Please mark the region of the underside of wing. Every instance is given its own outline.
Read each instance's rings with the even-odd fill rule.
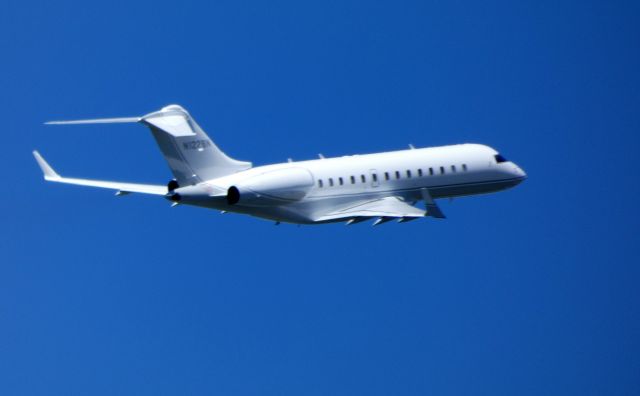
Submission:
[[[167,192],[167,187],[160,185],[154,185],[130,183],[84,179],[61,177],[44,159],[37,151],[33,152],[35,158],[43,173],[45,180],[54,182],[102,188],[117,190],[119,195],[131,193],[139,193],[157,195],[165,195]]]
[[[60,177],[56,178],[44,177],[48,181],[69,184],[117,190],[119,196],[130,193],[138,193],[154,195],[165,195],[167,192],[167,186],[142,184],[107,181]]]
[[[402,221],[407,221],[425,216],[425,211],[415,207],[398,197],[392,196],[357,203],[326,214],[323,214],[315,218],[315,222],[346,221],[351,224],[367,220],[373,218],[378,218],[375,224],[380,224],[395,219]]]

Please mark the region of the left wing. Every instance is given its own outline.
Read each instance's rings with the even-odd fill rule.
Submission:
[[[347,224],[351,224],[367,220],[373,218],[378,218],[374,225],[380,224],[395,219],[399,219],[399,221],[407,221],[426,216],[426,212],[407,203],[398,197],[392,196],[358,203],[356,204],[333,212],[318,216],[314,221],[322,222],[346,220]]]
[[[62,177],[57,173],[54,170],[37,151],[33,151],[34,156],[44,175],[45,180],[54,182],[103,188],[118,190],[117,194],[120,195],[131,193],[140,193],[156,195],[165,195],[168,191],[166,186],[128,183],[107,181],[82,179]]]

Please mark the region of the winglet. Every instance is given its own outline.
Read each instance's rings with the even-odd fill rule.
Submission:
[[[57,179],[61,179],[60,175],[56,173],[53,169],[44,159],[37,150],[34,150],[33,153],[34,156],[43,173],[46,180]]]

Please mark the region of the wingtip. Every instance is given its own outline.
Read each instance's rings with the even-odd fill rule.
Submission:
[[[37,150],[33,150],[33,154],[38,164],[41,169],[46,180],[53,179],[59,179],[60,175],[50,166]]]

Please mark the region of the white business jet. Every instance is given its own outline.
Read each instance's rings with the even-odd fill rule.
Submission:
[[[36,150],[33,154],[48,181],[117,190],[116,195],[137,193],[163,196],[175,205],[191,205],[250,215],[275,221],[299,224],[317,224],[333,222],[352,224],[372,219],[376,225],[394,220],[404,222],[428,216],[438,218],[445,218],[435,199],[497,192],[515,186],[525,180],[526,174],[522,169],[488,146],[477,144],[466,144],[407,150],[333,158],[299,161],[252,167],[252,163],[232,159],[220,150],[198,125],[183,107],[171,105],[141,117],[48,122],[48,124],[141,123],[149,128],[169,165],[174,177],[167,185],[152,185],[70,178],[59,175]],[[425,210],[413,205],[424,200]]]

